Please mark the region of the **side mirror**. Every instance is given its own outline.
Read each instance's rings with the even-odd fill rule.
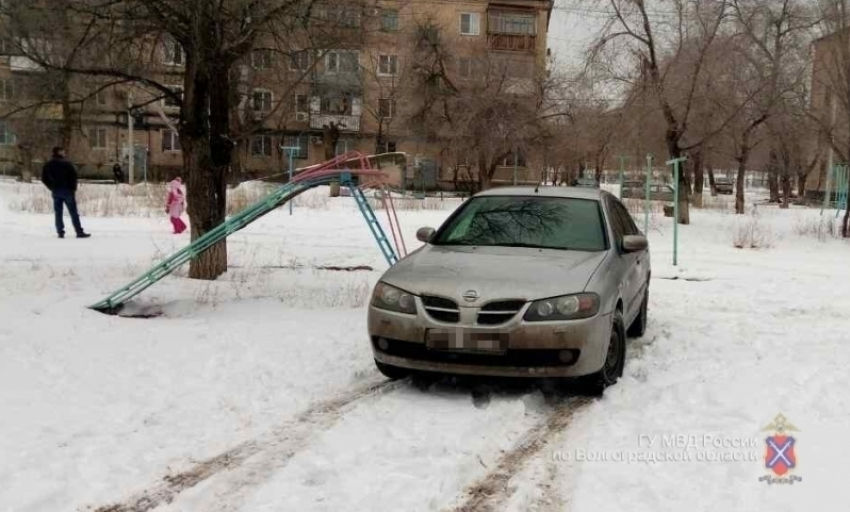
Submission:
[[[622,244],[622,250],[627,253],[631,253],[643,251],[648,248],[648,242],[645,236],[639,235],[627,235],[623,237]]]
[[[419,241],[424,243],[428,243],[433,236],[435,232],[434,228],[427,227],[423,227],[418,229],[416,233],[416,237]]]

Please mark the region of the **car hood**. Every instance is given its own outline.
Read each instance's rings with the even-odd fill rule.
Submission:
[[[460,306],[479,306],[491,300],[506,299],[534,300],[583,291],[594,272],[606,256],[608,252],[564,251],[547,249],[426,245],[389,269],[382,277],[382,281],[417,295],[433,295],[455,299]],[[464,301],[461,295],[470,290],[475,290],[481,299],[471,303]]]

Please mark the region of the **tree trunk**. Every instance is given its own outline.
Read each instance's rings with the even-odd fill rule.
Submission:
[[[340,131],[338,126],[333,122],[331,122],[323,127],[323,137],[325,146],[324,153],[325,160],[333,160],[336,156],[336,147],[340,138]]]
[[[712,197],[716,197],[718,195],[716,187],[714,171],[713,166],[709,163],[708,170],[709,183],[710,189],[710,193]]]
[[[227,139],[229,115],[228,91],[228,76],[225,69],[223,74],[213,55],[200,55],[196,59],[189,58],[186,65],[184,103],[181,113],[181,145],[186,176],[188,212],[191,225],[191,239],[195,241],[221,224],[226,217],[226,171],[232,146]],[[226,241],[222,240],[190,262],[189,278],[212,280],[227,271],[227,254]],[[210,116],[210,112],[217,112],[216,116]],[[211,137],[212,129],[216,135]]]
[[[806,186],[806,181],[809,173],[803,172],[797,172],[797,187],[798,201],[801,205],[805,203]]]
[[[746,169],[749,157],[750,148],[745,143],[738,159],[738,168],[736,178],[736,189],[735,210],[736,214],[745,214],[745,198],[744,189]]]
[[[692,202],[695,207],[702,208],[702,203],[704,182],[704,178],[703,155],[702,151],[697,151],[694,156],[693,163],[693,172],[694,180],[693,184],[694,188]]]
[[[847,209],[846,209],[843,221],[842,232],[842,236],[845,238],[850,238],[850,201],[848,201]]]
[[[771,168],[768,173],[769,202],[774,203],[779,202],[779,178],[776,172]]]
[[[786,174],[782,174],[781,178],[782,192],[783,197],[782,202],[780,206],[781,209],[787,209],[790,207],[791,195],[791,180],[790,175]]]

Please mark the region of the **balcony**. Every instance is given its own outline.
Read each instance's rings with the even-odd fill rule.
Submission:
[[[332,122],[339,126],[340,131],[345,132],[360,132],[360,116],[350,115],[324,114],[318,113],[312,113],[310,116],[310,129],[321,129]]]
[[[518,34],[488,33],[488,45],[491,50],[522,52],[534,52],[536,49],[536,35]]]

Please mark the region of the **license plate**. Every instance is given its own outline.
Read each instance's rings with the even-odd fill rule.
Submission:
[[[508,338],[506,333],[489,331],[467,331],[459,329],[457,330],[429,330],[426,337],[426,346],[431,349],[438,350],[461,351],[471,351],[501,353],[506,351],[508,347]]]

